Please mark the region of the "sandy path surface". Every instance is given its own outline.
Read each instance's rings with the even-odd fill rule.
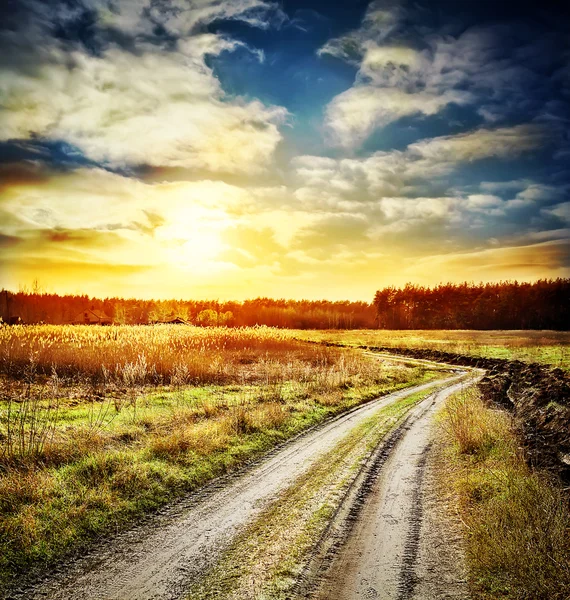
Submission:
[[[448,396],[461,388],[464,383],[458,383],[447,388],[421,402],[408,417],[406,430],[391,451],[389,457],[382,466],[362,506],[343,543],[321,577],[321,584],[313,597],[323,600],[404,600],[452,597],[460,597],[463,591],[461,584],[453,589],[458,594],[447,596],[444,588],[451,585],[455,573],[447,571],[447,579],[441,578],[441,587],[434,576],[434,555],[427,556],[424,539],[429,524],[430,535],[435,536],[434,525],[425,519],[426,501],[425,497],[426,485],[425,475],[431,443],[433,415]],[[429,573],[430,583],[421,580]],[[457,577],[463,578],[460,570]]]
[[[417,561],[414,567],[416,582],[413,596],[414,600],[466,600],[470,598],[465,557],[463,526],[456,511],[454,490],[444,489],[437,471],[445,467],[446,457],[443,450],[443,442],[437,439],[428,455],[425,476],[421,492],[422,496],[422,519]]]
[[[80,560],[73,562],[34,587],[12,594],[12,598],[68,600],[171,600],[183,598],[190,583],[202,574],[211,566],[239,529],[248,523],[324,454],[335,446],[346,434],[380,409],[398,399],[433,386],[436,382],[431,382],[385,396],[352,410],[297,438],[271,454],[243,475],[220,485],[212,485],[200,494],[193,495],[184,503],[180,503],[155,517],[151,521],[118,536]]]

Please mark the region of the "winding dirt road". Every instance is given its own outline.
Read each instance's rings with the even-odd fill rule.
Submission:
[[[345,538],[336,542],[337,549],[333,556],[323,557],[316,570],[321,581],[318,590],[311,595],[319,600],[362,600],[367,599],[390,600],[426,600],[425,590],[421,596],[415,594],[419,581],[417,570],[423,512],[424,475],[431,443],[432,417],[447,397],[459,389],[464,384],[456,383],[425,399],[411,413],[407,419],[402,434],[379,469],[373,472],[366,484],[366,495],[361,501],[356,520],[350,523],[339,524],[337,537]],[[433,597],[453,598],[444,590],[435,591]],[[349,500],[353,505],[358,498]]]
[[[239,530],[253,519],[272,501],[354,428],[385,406],[403,397],[442,383],[441,380],[406,389],[377,399],[340,416],[298,437],[272,453],[243,475],[218,485],[211,485],[202,492],[156,516],[153,520],[118,536],[85,557],[68,565],[33,587],[11,594],[13,598],[64,600],[171,600],[184,598],[188,587],[210,567]],[[447,380],[449,386],[461,376],[456,376]]]

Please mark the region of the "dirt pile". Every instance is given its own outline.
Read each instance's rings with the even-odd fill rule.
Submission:
[[[485,396],[493,401],[505,402],[505,396],[513,407],[515,421],[531,464],[540,468],[545,468],[559,476],[565,484],[570,483],[570,379],[561,369],[549,369],[537,364],[525,365],[513,364],[501,375],[505,382],[506,389],[498,393],[492,391],[485,381],[493,376],[490,376],[481,381],[480,386]]]
[[[565,484],[570,484],[570,375],[562,370],[535,363],[527,363],[502,359],[484,358],[427,349],[402,349],[383,347],[359,346],[364,349],[395,354],[414,358],[485,369],[488,374],[479,382],[479,387],[485,399],[500,404],[512,411],[528,461],[534,467],[545,469],[554,474]]]

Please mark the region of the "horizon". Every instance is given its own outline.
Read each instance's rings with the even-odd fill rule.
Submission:
[[[50,294],[143,300],[243,301],[258,298],[372,302],[377,289],[409,283],[429,287],[466,282],[534,281],[570,277],[570,40],[570,10],[550,1],[507,6],[486,0],[459,3],[449,0],[303,1],[235,0],[231,2],[168,0],[159,4],[144,0],[79,0],[72,5],[62,0],[25,0],[0,5],[0,249],[0,289],[27,287],[39,278]]]

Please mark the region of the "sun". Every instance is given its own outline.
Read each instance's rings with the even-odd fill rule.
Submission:
[[[170,265],[195,272],[216,270],[219,266],[218,256],[227,247],[222,239],[224,227],[220,222],[202,218],[187,219],[182,217],[179,222],[166,225],[160,228],[156,233],[157,238],[166,251],[166,260]]]

